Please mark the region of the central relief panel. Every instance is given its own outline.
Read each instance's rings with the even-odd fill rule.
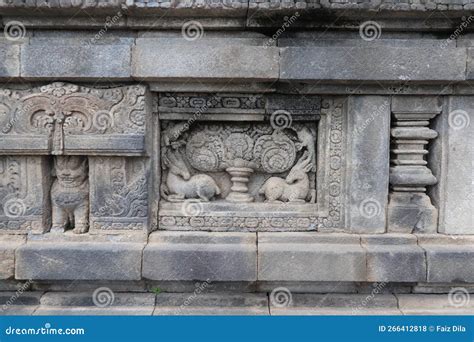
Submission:
[[[313,97],[299,103],[288,96],[229,96],[180,94],[176,95],[162,94],[159,98],[161,173],[159,216],[159,229],[178,230],[244,231],[312,231],[325,229],[334,230],[343,229],[343,214],[341,198],[343,183],[343,160],[345,119],[342,103],[332,100],[321,102],[320,97]]]

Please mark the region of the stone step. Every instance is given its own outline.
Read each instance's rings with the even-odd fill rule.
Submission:
[[[339,293],[311,294],[292,293],[285,288],[278,288],[270,293],[207,293],[198,291],[187,293],[150,293],[112,292],[102,287],[101,291],[93,292],[23,292],[0,292],[0,315],[143,315],[147,316],[158,315],[474,315],[474,301],[470,301],[470,295],[460,288],[450,294],[378,294],[374,292],[365,294],[343,294]]]

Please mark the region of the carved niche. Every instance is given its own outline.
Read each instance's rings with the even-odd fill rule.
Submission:
[[[51,190],[52,216],[52,231],[63,232],[69,227],[73,227],[73,232],[79,234],[86,233],[89,228],[89,187],[87,158],[76,156],[58,156],[54,158],[54,172],[55,178]]]
[[[343,158],[345,121],[342,103],[330,100],[324,102],[322,109],[320,97],[311,97],[303,103],[298,104],[289,96],[270,97],[237,95],[230,96],[210,95],[177,95],[163,94],[159,101],[159,113],[161,129],[161,159],[162,173],[159,229],[189,229],[227,231],[271,231],[333,229],[343,229],[342,195],[344,162]]]
[[[80,234],[90,230],[129,229],[147,229],[148,191],[150,158],[146,158],[152,133],[147,131],[151,121],[149,113],[149,96],[145,86],[130,86],[107,89],[97,89],[58,82],[37,88],[22,90],[0,89],[0,154],[6,157],[0,157],[0,206],[0,226],[4,231],[21,229],[44,232],[50,230],[62,232],[69,228]],[[36,157],[17,157],[32,154]],[[105,179],[101,172],[111,177]]]

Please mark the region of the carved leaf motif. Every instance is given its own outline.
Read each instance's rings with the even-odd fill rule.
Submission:
[[[254,155],[257,160],[259,160],[261,166],[264,171],[268,173],[279,173],[287,171],[294,165],[296,158],[296,148],[292,140],[283,133],[277,131],[271,135],[264,135],[257,140],[255,144]]]
[[[220,136],[213,134],[209,134],[209,132],[201,131],[203,132],[198,132],[192,135],[187,144],[186,149],[186,155],[191,165],[198,170],[203,171],[215,171],[219,169],[223,160],[224,150],[224,145]]]

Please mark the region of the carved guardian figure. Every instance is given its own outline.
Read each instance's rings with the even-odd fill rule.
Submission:
[[[208,175],[204,174],[191,175],[185,162],[178,152],[174,152],[170,150],[164,161],[166,166],[168,167],[168,173],[166,181],[166,185],[168,194],[165,196],[170,201],[180,201],[186,199],[200,199],[205,202],[207,202],[217,195],[221,194],[221,191],[214,179]]]
[[[286,178],[274,177],[269,178],[259,190],[259,194],[264,195],[266,199],[266,202],[305,202],[309,192],[309,178],[307,174],[312,167],[311,157],[306,150],[303,155],[293,167]]]
[[[89,186],[87,164],[87,158],[76,156],[57,156],[54,160],[54,169],[56,178],[53,184],[51,192],[52,210],[52,230],[59,231],[63,231],[72,226],[74,233],[78,234],[87,233],[89,226]]]

